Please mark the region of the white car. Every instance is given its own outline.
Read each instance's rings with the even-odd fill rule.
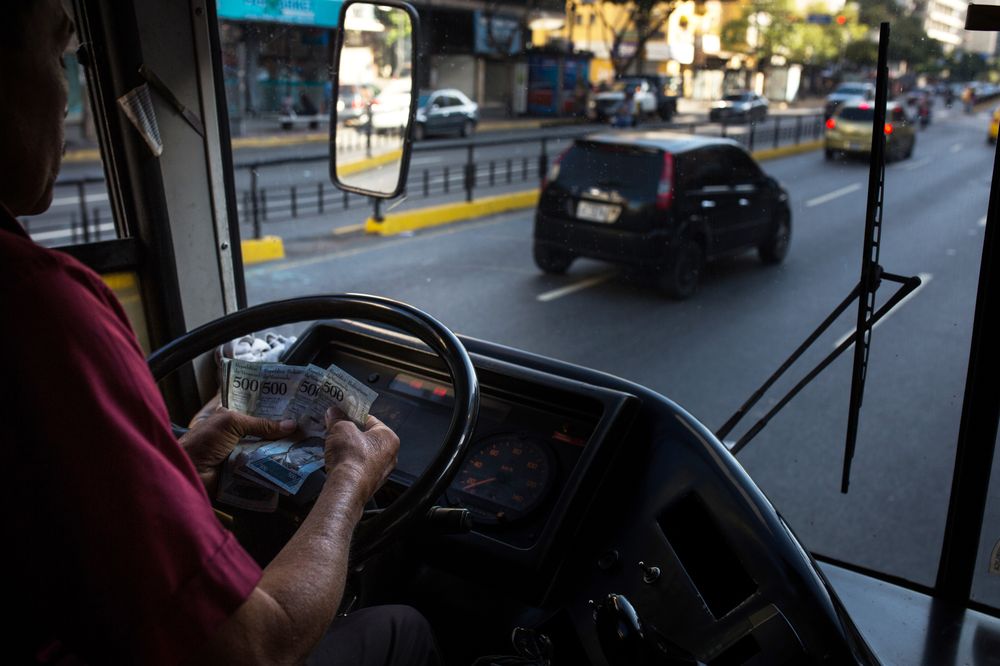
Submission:
[[[634,105],[632,111],[634,117],[653,115],[657,113],[657,98],[648,81],[640,78],[625,78],[615,82],[609,91],[599,93],[594,96],[590,112],[591,117],[598,121],[604,121],[612,118],[626,98],[626,92],[631,91]]]

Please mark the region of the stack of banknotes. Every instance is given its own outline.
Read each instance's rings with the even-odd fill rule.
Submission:
[[[315,365],[295,366],[278,363],[225,359],[222,366],[221,387],[222,405],[237,412],[278,421],[292,419],[299,425],[292,437],[274,441],[245,439],[235,447],[223,467],[218,494],[219,501],[239,508],[267,512],[277,509],[280,494],[301,498],[309,477],[324,467],[325,412],[334,405],[360,428],[367,420],[370,408],[378,394],[335,365],[324,368]],[[307,484],[317,490],[318,484]]]

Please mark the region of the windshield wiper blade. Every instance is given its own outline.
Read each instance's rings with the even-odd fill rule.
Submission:
[[[879,52],[877,75],[864,240],[860,280],[852,291],[820,325],[726,422],[715,434],[721,441],[786,371],[850,305],[854,299],[858,299],[858,311],[855,331],[801,380],[739,439],[728,448],[734,455],[745,447],[786,404],[849,346],[855,344],[851,391],[841,487],[842,494],[848,491],[851,465],[856,447],[860,410],[863,398],[873,326],[921,284],[920,277],[906,277],[884,272],[879,263],[885,180],[885,136],[884,131],[887,96],[889,23],[882,23],[880,27]],[[900,287],[881,308],[875,309],[875,295],[883,279],[899,283]]]

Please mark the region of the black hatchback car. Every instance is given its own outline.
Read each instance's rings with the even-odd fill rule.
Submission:
[[[732,140],[664,132],[627,132],[591,136],[578,140],[555,160],[542,188],[535,219],[533,252],[536,264],[547,273],[563,274],[577,257],[595,258],[653,272],[660,288],[679,300],[691,296],[697,289],[706,260],[755,248],[764,264],[780,263],[787,253],[791,235],[791,218],[788,194],[776,180],[766,175],[741,145]]]

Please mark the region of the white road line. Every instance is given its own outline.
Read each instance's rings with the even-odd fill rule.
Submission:
[[[52,207],[71,205],[79,205],[79,196],[72,196],[70,197],[63,197],[55,198],[50,205]],[[107,201],[108,197],[107,193],[96,193],[94,194],[89,194],[85,196],[85,201],[89,203],[92,202]]]
[[[982,227],[986,226],[987,216],[983,216],[978,222],[978,226]]]
[[[856,191],[861,187],[861,183],[855,183],[844,187],[806,201],[805,206],[808,207],[814,207],[828,202]]]
[[[427,164],[435,164],[443,161],[443,156],[429,156],[425,157],[417,157],[411,158],[410,163],[411,166],[417,166]]]
[[[548,302],[576,292],[602,283],[614,277],[617,273],[613,271],[593,277],[553,290],[540,294],[536,297],[538,301],[544,302]]]
[[[914,170],[922,167],[930,163],[931,161],[928,157],[923,159],[911,162],[902,167],[906,170]]]
[[[74,232],[70,229],[57,230],[30,234],[31,238],[36,241],[42,241],[63,238],[70,238]],[[115,228],[113,223],[103,223],[99,228],[100,232],[114,232]],[[94,234],[95,230],[92,228],[89,233]],[[82,236],[82,232],[78,232],[78,236]]]
[[[898,311],[907,302],[918,294],[922,290],[923,290],[932,279],[933,275],[929,273],[918,273],[921,283],[916,289],[906,296],[888,313],[884,317],[874,324],[873,329],[878,327]],[[834,348],[838,347],[852,335],[854,331],[852,330],[840,337],[834,344]],[[852,313],[857,311],[851,308]]]
[[[950,153],[954,154],[959,152],[963,149],[963,144],[959,143],[955,143],[957,144],[952,145],[950,149]]]

